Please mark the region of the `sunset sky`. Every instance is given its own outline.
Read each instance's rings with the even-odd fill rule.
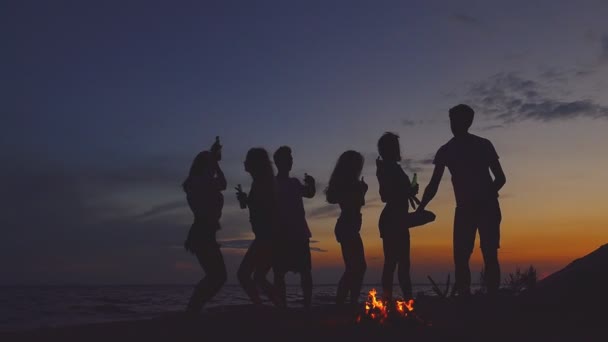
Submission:
[[[399,134],[406,173],[417,173],[422,191],[430,178],[435,151],[451,138],[447,109],[465,102],[477,112],[471,132],[493,141],[508,180],[500,195],[503,218],[500,258],[504,274],[533,264],[543,277],[608,242],[608,153],[608,0],[512,1],[5,1],[0,6],[0,38],[4,46],[0,59],[1,126],[0,284],[102,284],[195,283],[203,274],[194,257],[182,248],[192,217],[180,187],[194,156],[220,136],[224,146],[222,166],[228,181],[220,233],[231,284],[236,282],[235,272],[252,235],[247,211],[239,209],[233,188],[241,183],[247,192],[252,181],[242,165],[250,147],[265,147],[270,153],[283,144],[293,148],[294,166],[292,175],[302,179],[305,172],[317,178],[317,196],[304,202],[312,235],[314,283],[336,284],[344,266],[333,231],[339,208],[326,203],[322,193],[339,154],[350,148],[365,154],[364,177],[369,185],[361,230],[368,264],[365,283],[379,283],[383,257],[377,223],[381,207],[375,175],[376,141],[386,130]],[[455,203],[448,171],[428,209],[438,214],[436,222],[411,230],[412,279],[425,284],[429,275],[442,280],[452,273],[452,225]],[[477,247],[471,260],[474,282],[481,266],[481,253]]]

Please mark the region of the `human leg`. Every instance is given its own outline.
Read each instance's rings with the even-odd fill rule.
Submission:
[[[399,247],[396,249],[398,264],[398,277],[399,283],[404,299],[408,300],[413,298],[410,271],[410,235],[408,229],[404,229],[396,233],[395,240]]]
[[[470,295],[471,275],[469,264],[470,257],[473,251],[475,238],[477,227],[477,211],[470,208],[456,208],[455,214],[453,236],[453,251],[455,270],[455,281],[454,285],[456,292],[460,295]]]
[[[489,203],[484,207],[484,211],[480,214],[479,231],[481,248],[484,261],[485,278],[488,294],[494,294],[498,291],[501,279],[500,268],[498,257],[498,250],[500,246],[500,231],[501,213],[498,201]]]
[[[349,252],[348,243],[345,241],[341,241],[340,243],[345,269],[340,278],[338,284],[336,294],[336,304],[341,305],[345,303],[347,298],[349,294],[351,279]]]
[[[279,307],[285,308],[286,306],[286,285],[285,280],[286,272],[282,271],[283,270],[274,269],[273,274],[274,272],[274,284],[276,291],[277,297],[280,303]]]
[[[245,254],[238,269],[237,273],[237,277],[242,287],[250,299],[254,304],[259,305],[262,303],[255,283],[252,278],[255,268],[255,260],[258,248],[259,248],[258,244],[256,240],[254,240]]]
[[[311,270],[306,270],[301,273],[301,284],[303,292],[304,305],[305,309],[310,310],[312,305],[312,289],[313,285],[312,274]]]
[[[350,259],[351,259],[353,264],[352,269],[352,278],[350,290],[350,304],[358,304],[365,272],[367,267],[365,259],[364,248],[362,240],[358,233],[352,240],[352,251]]]
[[[395,249],[397,246],[392,236],[383,236],[383,242],[384,262],[381,279],[383,291],[383,295],[382,296],[384,300],[392,300],[393,286],[393,282],[394,274],[397,264],[397,254]]]
[[[281,307],[280,299],[278,298],[275,286],[268,280],[267,276],[272,268],[273,262],[272,258],[273,246],[271,241],[259,241],[258,248],[255,256],[253,276],[254,282],[269,299],[277,306]]]
[[[207,246],[206,246],[196,253],[197,258],[205,274],[202,280],[196,286],[190,299],[186,310],[191,313],[198,313],[207,301],[213,297],[221,288],[227,279],[226,268],[223,257],[218,244],[214,241]]]

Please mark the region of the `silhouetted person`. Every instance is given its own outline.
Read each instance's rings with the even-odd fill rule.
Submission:
[[[311,232],[306,221],[303,201],[303,197],[310,198],[314,197],[316,190],[314,178],[305,173],[304,185],[296,178],[289,176],[293,163],[291,149],[286,146],[281,146],[275,151],[273,158],[278,171],[276,175],[278,200],[278,223],[275,244],[274,266],[273,270],[274,276],[274,284],[277,290],[282,306],[286,306],[286,290],[285,277],[287,272],[299,273],[302,287],[305,308],[310,310],[312,299],[312,279],[310,245]]]
[[[327,202],[340,205],[341,212],[334,229],[335,236],[341,247],[345,270],[339,281],[336,296],[336,304],[344,304],[348,296],[351,304],[358,304],[363,280],[367,265],[365,259],[364,248],[360,234],[362,222],[361,208],[365,203],[365,197],[368,187],[361,176],[364,160],[363,156],[358,152],[350,150],[341,154],[331,175],[328,186],[325,191]]]
[[[263,305],[258,291],[259,287],[275,305],[279,305],[275,288],[267,279],[267,275],[272,267],[273,258],[272,254],[274,234],[276,230],[277,218],[276,187],[274,173],[267,151],[262,148],[251,148],[248,152],[244,163],[245,169],[252,177],[252,184],[249,194],[242,191],[241,186],[237,187],[237,196],[242,209],[249,208],[250,223],[255,237],[243,258],[238,270],[237,275],[239,282],[253,303],[257,305]]]
[[[471,276],[469,266],[469,260],[473,251],[477,231],[479,231],[481,248],[484,261],[485,277],[488,293],[495,294],[500,284],[500,269],[497,252],[499,247],[501,214],[498,199],[498,191],[502,188],[506,181],[497,153],[489,140],[479,137],[468,132],[474,117],[474,110],[467,105],[459,104],[449,110],[450,126],[454,137],[438,150],[434,159],[435,168],[430,182],[426,188],[418,210],[423,210],[437,192],[445,167],[450,170],[456,201],[453,236],[453,250],[455,266],[455,289],[459,295],[470,295]],[[494,180],[490,174],[490,170],[494,176]]]
[[[395,270],[398,266],[397,277],[403,296],[406,300],[412,298],[412,288],[410,276],[410,235],[408,227],[408,216],[409,204],[418,192],[418,185],[412,186],[409,178],[400,165],[401,155],[399,141],[399,136],[393,133],[387,132],[381,136],[378,142],[378,150],[380,157],[376,160],[377,168],[376,173],[379,184],[379,191],[382,202],[386,203],[379,220],[380,235],[383,241],[384,263],[382,275],[383,296],[385,300],[392,300],[392,290]]]
[[[221,146],[217,137],[210,151],[202,151],[195,158],[192,164],[187,178],[182,185],[186,195],[188,204],[194,216],[194,221],[190,229],[184,245],[186,250],[196,255],[205,275],[195,288],[185,311],[189,314],[196,314],[200,312],[205,303],[209,301],[220,289],[225,283],[227,276],[225,264],[219,245],[216,240],[216,232],[221,228],[219,223],[224,202],[222,191],[226,189],[226,180],[218,162],[221,158]]]

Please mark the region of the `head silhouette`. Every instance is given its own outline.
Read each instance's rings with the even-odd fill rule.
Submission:
[[[384,161],[392,162],[396,162],[401,160],[400,148],[399,143],[399,137],[397,134],[390,132],[385,132],[380,138],[377,143],[378,151],[380,155]]]
[[[270,178],[274,177],[274,173],[271,161],[267,152],[264,148],[255,147],[257,148],[252,148],[248,151],[244,165],[247,172],[251,174],[252,178],[257,179]]]
[[[468,133],[468,131],[472,124],[474,116],[474,112],[472,108],[465,104],[459,104],[449,109],[450,126],[452,132],[455,137],[461,136]]]
[[[358,181],[361,174],[364,162],[364,158],[361,153],[349,149],[341,154],[335,166],[330,178],[329,183],[325,191],[327,201],[331,203],[335,203],[338,196],[346,187],[355,183]]]
[[[187,179],[183,182],[182,187],[185,189],[189,181],[190,180],[196,177],[211,177],[215,174],[215,170],[213,166],[215,161],[213,156],[211,152],[207,151],[202,151],[197,154],[192,163],[189,172]]]
[[[286,146],[282,146],[277,149],[273,155],[274,163],[277,168],[278,172],[282,173],[283,172],[287,172],[291,171],[293,164],[292,152],[290,147]]]

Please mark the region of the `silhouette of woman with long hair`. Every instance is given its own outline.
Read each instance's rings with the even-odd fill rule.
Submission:
[[[360,234],[362,222],[361,208],[365,203],[365,195],[368,187],[361,176],[359,180],[363,167],[364,157],[358,152],[350,150],[343,153],[339,158],[331,175],[328,186],[325,190],[326,200],[333,204],[339,204],[341,211],[336,223],[334,231],[337,241],[340,243],[345,269],[339,281],[336,297],[336,304],[343,305],[349,296],[350,304],[354,305],[358,303],[363,280],[367,265],[365,259],[364,248]]]
[[[377,167],[376,174],[379,184],[379,191],[382,202],[386,203],[379,220],[380,235],[383,241],[384,263],[382,275],[383,298],[388,301],[392,300],[394,270],[398,267],[398,280],[404,299],[413,299],[410,275],[410,236],[407,224],[409,203],[415,204],[411,201],[418,192],[418,185],[412,186],[409,178],[400,165],[401,155],[399,141],[399,136],[391,132],[387,132],[381,136],[378,142],[378,151],[380,155],[376,161]]]
[[[205,274],[195,288],[187,306],[186,313],[195,315],[199,313],[204,305],[219,291],[226,281],[227,275],[225,263],[219,245],[216,240],[216,232],[221,228],[219,223],[224,202],[222,191],[226,189],[226,180],[219,164],[221,157],[221,147],[218,136],[210,151],[203,151],[197,154],[191,166],[188,176],[181,186],[186,194],[188,204],[194,216],[194,221],[190,229],[184,245],[185,249],[196,256]]]
[[[243,192],[240,183],[237,189],[237,198],[242,209],[249,208],[250,223],[255,237],[243,258],[238,270],[237,275],[239,282],[251,300],[256,305],[263,305],[257,288],[262,290],[275,305],[279,305],[275,288],[267,279],[267,275],[272,268],[273,260],[273,241],[277,223],[276,204],[276,188],[273,168],[266,150],[262,148],[251,148],[248,152],[244,163],[245,169],[252,177],[252,182],[249,194]]]

